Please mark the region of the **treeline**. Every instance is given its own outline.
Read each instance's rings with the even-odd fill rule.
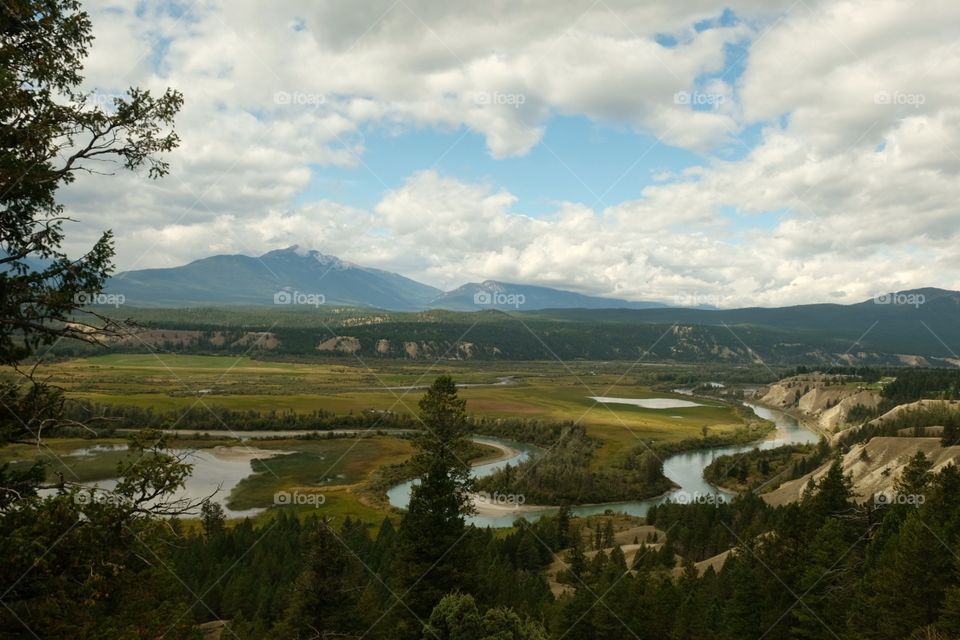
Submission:
[[[377,639],[418,636],[423,629],[399,597],[407,591],[402,577],[406,570],[401,532],[389,517],[376,529],[348,518],[336,524],[311,515],[304,518],[283,512],[259,527],[247,520],[229,528],[215,511],[205,516],[202,530],[186,533],[177,525],[182,540],[171,549],[171,569],[198,598],[195,608],[198,620],[229,620],[229,636],[243,639],[290,638],[313,617],[322,617],[325,627],[349,630],[350,635]],[[553,551],[566,544],[567,536],[558,531],[556,519],[548,519],[499,537],[490,529],[469,528],[456,546],[458,589],[468,594],[475,610],[495,610],[512,626],[523,627],[525,619],[541,620],[553,598],[541,571],[553,560]],[[318,598],[337,606],[304,612],[308,602],[314,606]]]
[[[922,369],[920,370],[904,370],[897,373],[895,380],[884,386],[882,393],[883,398],[892,406],[913,402],[920,399],[936,399],[955,400],[960,399],[960,370],[946,369]]]
[[[113,429],[155,428],[204,430],[213,433],[228,431],[278,431],[285,430],[322,431],[346,429],[375,430],[405,429],[420,430],[424,425],[411,414],[372,410],[355,413],[340,414],[321,409],[300,412],[291,410],[234,410],[212,405],[196,406],[184,411],[156,411],[152,407],[118,404],[104,404],[72,399],[64,404],[64,417],[66,421],[82,422],[95,430],[98,435],[107,435]],[[553,444],[574,424],[570,421],[553,421],[529,418],[469,416],[466,421],[473,433],[503,438],[545,447]]]
[[[685,559],[694,562],[701,561],[737,546],[740,539],[751,539],[770,529],[776,512],[767,507],[762,499],[751,493],[745,493],[733,502],[710,502],[683,504],[668,502],[651,507],[646,517],[647,523],[667,532],[667,536],[671,541],[673,550]]]
[[[483,491],[523,495],[528,503],[545,504],[570,504],[635,500],[652,497],[668,491],[674,486],[663,474],[663,460],[672,455],[686,451],[748,443],[764,436],[772,427],[770,422],[753,420],[745,426],[727,434],[708,434],[699,438],[689,438],[682,441],[635,446],[621,457],[608,461],[600,468],[595,468],[594,459],[598,444],[588,436],[583,426],[572,424],[528,426],[539,429],[541,440],[532,441],[547,447],[543,455],[504,468],[478,481]],[[490,435],[506,435],[501,431]]]
[[[549,421],[537,419],[515,418],[496,418],[480,416],[471,416],[468,421],[474,433],[508,439],[544,447],[550,446],[557,442],[571,429],[575,427],[574,421]]]
[[[747,424],[729,433],[708,433],[700,437],[694,437],[672,442],[658,443],[654,446],[659,456],[664,457],[690,451],[715,448],[752,443],[768,434],[775,428],[772,422],[759,420],[745,416],[747,410],[743,407],[737,407],[737,412],[747,420]]]
[[[268,431],[288,430],[321,431],[335,429],[409,429],[420,428],[420,423],[410,414],[381,411],[365,411],[357,413],[338,414],[322,409],[300,412],[289,410],[234,410],[212,405],[199,403],[184,411],[156,411],[152,408],[132,405],[91,403],[83,400],[71,400],[64,405],[65,419],[83,423],[102,431],[120,428],[170,428],[208,430],[212,432],[228,430],[233,431],[263,430]]]
[[[960,369],[934,368],[868,367],[835,367],[830,373],[840,380],[846,378],[869,384],[874,384],[886,378],[892,379],[880,388],[881,400],[876,406],[870,407],[860,404],[854,406],[847,412],[846,421],[852,424],[860,424],[884,414],[897,406],[925,399],[960,400]],[[800,366],[794,370],[793,375],[817,373],[817,369]]]
[[[868,408],[858,405],[848,414],[848,421],[853,423],[866,421],[884,414],[897,406],[925,399],[956,400],[960,398],[960,370],[948,369],[904,369],[894,373],[895,379],[883,386],[881,391],[882,401],[874,408]]]
[[[627,323],[528,317],[516,318],[504,313],[474,314],[441,312],[407,313],[345,311],[343,317],[327,314],[317,315],[279,312],[268,321],[265,314],[276,310],[249,312],[255,321],[229,323],[231,315],[228,311],[209,309],[181,316],[168,310],[140,311],[135,314],[143,329],[199,331],[199,335],[185,346],[174,343],[145,345],[132,339],[110,347],[120,351],[138,352],[159,348],[190,353],[251,353],[251,344],[244,332],[270,332],[278,340],[267,348],[252,349],[252,353],[268,353],[282,355],[322,355],[334,358],[354,358],[354,354],[336,349],[318,350],[319,344],[340,336],[357,341],[361,357],[377,359],[443,358],[485,360],[547,360],[559,357],[566,361],[587,360],[634,360],[642,355],[654,360],[748,364],[759,354],[765,362],[815,367],[832,361],[828,354],[837,347],[834,335],[807,332],[803,343],[785,342],[781,331],[763,327],[738,325],[736,337],[722,326],[692,324],[682,333],[669,332],[667,324]],[[54,348],[54,353],[88,354],[101,349],[73,341],[63,341]],[[895,356],[879,353],[868,356],[879,364],[895,366],[899,362]],[[416,347],[416,355],[411,355],[410,344]]]
[[[866,442],[875,437],[898,437],[904,429],[909,430],[907,435],[924,436],[926,427],[944,427],[940,442],[945,446],[960,444],[960,406],[952,405],[946,402],[935,402],[903,410],[881,422],[869,422],[856,429],[852,429],[840,436],[837,445],[843,451],[856,444]]]

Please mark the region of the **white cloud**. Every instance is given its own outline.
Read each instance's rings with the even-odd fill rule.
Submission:
[[[161,4],[145,4],[141,13],[105,2],[90,3],[97,39],[87,66],[87,86],[109,94],[136,83],[154,89],[177,86],[187,97],[177,126],[184,144],[172,157],[172,175],[156,184],[137,176],[83,177],[65,192],[69,212],[84,223],[70,236],[73,248],[88,245],[98,229],[113,228],[119,237],[120,267],[170,266],[217,252],[257,253],[298,241],[362,264],[392,269],[445,287],[484,277],[528,281],[623,297],[672,299],[677,293],[715,295],[732,304],[779,304],[828,299],[854,301],[884,290],[929,285],[960,287],[960,266],[955,249],[960,223],[960,50],[960,5],[944,0],[916,4],[907,0],[781,3],[757,0],[657,3],[573,1],[518,3],[441,3],[419,0],[303,4],[211,1],[193,3],[185,16],[169,15]],[[595,211],[581,203],[561,203],[550,217],[528,217],[516,197],[494,183],[470,183],[414,165],[405,183],[368,210],[329,201],[303,201],[313,166],[364,169],[366,128],[469,127],[483,135],[493,158],[527,154],[540,140],[554,115],[574,115],[659,136],[664,142],[704,154],[707,167],[681,172],[661,171],[638,199]],[[726,46],[735,43],[749,46],[742,77],[724,77]],[[674,99],[679,91],[723,96],[716,108],[696,111]],[[744,20],[732,26],[696,31],[695,22],[717,18],[728,5]],[[736,141],[750,125],[762,128],[758,144]],[[738,150],[736,160],[720,159],[718,144]],[[676,47],[657,45],[656,33],[675,36]],[[544,199],[555,197],[544,182]]]

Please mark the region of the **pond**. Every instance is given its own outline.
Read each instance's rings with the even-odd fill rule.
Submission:
[[[622,404],[651,409],[663,409],[686,408],[704,406],[702,404],[686,400],[669,398],[649,398],[643,399],[589,396],[589,398],[601,404]]]

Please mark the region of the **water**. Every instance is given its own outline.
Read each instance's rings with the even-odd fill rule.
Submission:
[[[606,397],[595,397],[591,396],[590,399],[602,404],[623,404],[652,409],[688,408],[702,406],[704,405],[694,402],[685,400],[668,398],[653,398],[641,399]]]
[[[679,487],[663,496],[641,500],[576,506],[570,508],[571,513],[578,516],[600,515],[609,510],[636,516],[644,516],[652,506],[671,500],[677,502],[696,500],[710,500],[723,501],[731,499],[733,494],[713,486],[703,478],[703,469],[719,456],[743,453],[757,448],[769,449],[789,444],[801,444],[816,443],[819,439],[818,435],[784,412],[744,402],[758,417],[774,422],[777,430],[771,437],[754,443],[685,452],[671,456],[664,461],[663,473]],[[489,516],[474,515],[467,521],[480,527],[509,527],[521,516],[530,521],[536,520],[544,515],[557,512],[555,508],[537,509],[520,506],[503,515]],[[474,476],[482,477],[508,464],[515,465],[540,451],[525,444],[497,440],[523,452],[518,456],[487,465],[481,465],[474,468]],[[409,503],[412,481],[395,486],[387,492],[391,506],[403,508]]]
[[[87,447],[74,450],[60,457],[92,457],[101,453],[119,450],[125,450],[128,446],[124,444],[99,444]]]
[[[200,450],[171,450],[171,453],[184,456],[184,462],[193,464],[192,474],[186,479],[185,486],[166,501],[185,499],[196,501],[212,496],[212,500],[219,502],[228,518],[242,518],[256,515],[266,509],[260,508],[241,510],[231,510],[225,504],[231,491],[240,481],[253,473],[249,456],[239,455],[230,455],[221,450],[216,448]],[[232,452],[244,454],[263,454],[257,457],[265,458],[290,452],[264,450],[235,447]],[[118,479],[112,478],[89,483],[84,485],[111,491],[116,487]],[[81,450],[73,454],[92,455],[96,451]],[[97,449],[104,450],[99,447],[91,447],[90,450]]]

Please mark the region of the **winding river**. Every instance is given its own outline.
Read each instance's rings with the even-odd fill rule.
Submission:
[[[773,422],[777,429],[770,437],[753,443],[692,451],[677,454],[665,459],[663,467],[664,474],[677,485],[676,489],[664,495],[643,500],[585,505],[571,507],[571,513],[581,516],[600,514],[610,510],[636,516],[644,516],[650,507],[668,501],[688,501],[692,499],[729,500],[733,494],[709,484],[703,477],[703,469],[719,456],[740,453],[758,448],[768,449],[790,444],[817,443],[819,436],[794,418],[781,411],[743,402],[759,417]],[[515,465],[542,452],[537,447],[517,442],[485,436],[474,438],[479,442],[509,447],[515,451],[514,455],[494,462],[475,466],[472,473],[476,477],[484,477],[509,464]],[[517,506],[513,508],[501,508],[499,514],[485,513],[469,517],[467,521],[481,527],[509,527],[519,516],[533,521],[545,514],[553,513],[557,509],[529,506]],[[411,488],[415,481],[408,481],[391,488],[387,493],[390,504],[403,509],[409,503]]]

